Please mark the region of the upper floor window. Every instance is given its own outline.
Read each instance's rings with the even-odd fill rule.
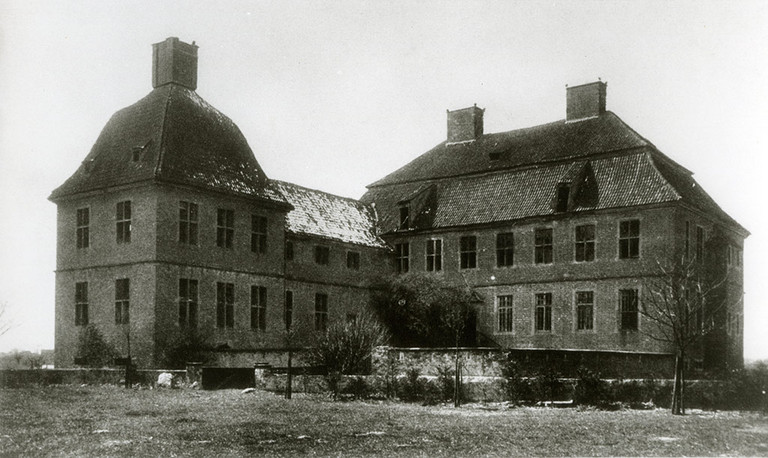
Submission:
[[[514,261],[514,233],[500,233],[496,235],[496,253],[497,267],[513,266]]]
[[[477,267],[477,238],[474,236],[462,236],[460,239],[460,269],[469,269]]]
[[[217,209],[217,246],[224,248],[233,248],[234,230],[234,210],[228,209]]]
[[[198,241],[198,205],[192,202],[180,201],[179,204],[179,236],[178,238],[180,243],[192,245],[197,245]]]
[[[581,291],[576,293],[577,323],[577,330],[593,330],[594,295],[592,291]]]
[[[323,246],[315,246],[314,253],[314,259],[316,264],[323,265],[327,265],[329,262],[329,247]]]
[[[536,331],[551,331],[552,321],[552,293],[538,293],[535,297],[536,306],[535,315],[535,327]]]
[[[327,329],[328,315],[328,295],[321,293],[316,293],[315,298],[315,331],[324,331]]]
[[[266,253],[267,247],[267,219],[265,216],[257,215],[251,215],[251,251],[258,253]]]
[[[497,319],[497,331],[501,333],[513,332],[513,295],[504,295],[502,296],[498,296]]]
[[[621,327],[622,330],[637,330],[638,328],[639,315],[638,300],[638,289],[623,289],[619,291],[620,299]]]
[[[580,262],[593,261],[595,257],[595,225],[591,224],[587,225],[575,226],[575,261]]]
[[[534,240],[535,244],[534,251],[534,259],[536,264],[549,264],[553,262],[553,230],[550,228],[541,228],[535,230]]]
[[[637,219],[620,221],[619,238],[619,258],[624,259],[639,258],[640,242],[640,221]]]
[[[696,254],[696,258],[699,262],[703,262],[703,254],[704,240],[705,236],[704,233],[704,229],[700,226],[696,226],[696,248],[695,246]]]
[[[442,240],[438,239],[431,239],[426,241],[426,271],[442,271]]]
[[[76,244],[77,248],[85,248],[89,247],[89,208],[80,208],[82,209],[77,209],[76,214],[77,223],[76,224]]]
[[[290,330],[292,326],[293,316],[293,291],[289,290],[285,291],[284,314],[284,322],[286,331]]]
[[[88,312],[88,282],[77,282],[75,285],[75,326],[87,326],[89,321]]]
[[[294,245],[293,241],[287,240],[286,239],[285,246],[285,259],[289,261],[294,259]]]
[[[404,243],[395,244],[395,261],[396,261],[395,265],[397,273],[405,273],[409,271],[409,243],[406,242]]]
[[[251,312],[250,321],[252,330],[265,331],[266,329],[266,318],[267,296],[267,291],[266,287],[253,285],[251,288]]]
[[[116,239],[117,243],[130,243],[131,239],[131,201],[125,201],[121,202],[118,202],[116,208]]]
[[[217,282],[216,299],[216,310],[217,328],[234,328],[234,284],[232,283]]]
[[[117,279],[115,282],[115,324],[129,324],[129,312],[130,290],[130,281],[127,279]]]
[[[179,281],[178,294],[179,300],[178,304],[179,308],[178,322],[180,327],[194,328],[197,326],[198,306],[198,281],[194,279],[180,278]]]
[[[348,269],[356,270],[360,270],[360,253],[356,251],[347,251],[347,257],[346,261]]]

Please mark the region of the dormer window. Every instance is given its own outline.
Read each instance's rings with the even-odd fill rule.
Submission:
[[[141,159],[141,155],[143,148],[139,147],[135,147],[132,151],[132,160],[133,162],[137,162]]]
[[[410,226],[410,209],[408,205],[401,205],[399,211],[399,229],[408,229]]]
[[[568,204],[570,192],[570,185],[562,183],[558,185],[557,192],[556,201],[556,205],[555,212],[564,212],[568,211]]]

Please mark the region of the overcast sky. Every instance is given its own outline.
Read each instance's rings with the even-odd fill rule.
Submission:
[[[768,257],[766,204],[760,200],[768,188],[762,180],[768,168],[765,133],[768,122],[768,2],[661,2],[363,1],[303,2],[55,1],[6,0],[0,3],[0,257],[0,302],[6,303],[18,326],[0,339],[0,350],[54,348],[55,207],[46,196],[76,170],[111,115],[151,92],[151,45],[173,35],[199,46],[198,94],[238,123],[267,176],[351,197],[360,197],[367,186],[445,139],[446,111],[476,104],[485,109],[485,132],[498,132],[564,119],[566,86],[601,80],[608,82],[607,107],[678,163],[695,172],[695,177],[723,208],[751,232],[745,248],[745,357],[768,358],[768,301],[760,290]]]

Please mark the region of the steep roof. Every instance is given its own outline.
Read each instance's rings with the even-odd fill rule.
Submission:
[[[353,199],[338,196],[324,192],[307,188],[283,181],[271,180],[275,187],[287,200],[294,208],[286,215],[286,229],[289,233],[321,237],[326,239],[378,248],[386,248],[386,243],[376,235],[376,216],[374,211],[371,207]]]
[[[285,205],[284,199],[270,184],[243,135],[233,121],[206,102],[196,92],[177,84],[166,84],[155,89],[136,103],[115,113],[107,123],[90,152],[78,170],[49,196],[52,200],[75,194],[117,186],[148,181],[172,183],[229,193]]]

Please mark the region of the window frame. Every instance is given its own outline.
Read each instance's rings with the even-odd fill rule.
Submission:
[[[574,226],[574,262],[594,262],[596,255],[596,223],[587,223]],[[591,227],[591,238],[589,238],[589,233],[584,230]]]
[[[252,331],[265,332],[267,328],[266,319],[268,295],[267,297],[267,287],[260,285],[251,285],[250,300],[250,328]]]
[[[511,294],[497,295],[496,320],[496,332],[499,334],[514,334],[514,296]]]
[[[260,254],[264,254],[267,252],[268,244],[268,218],[261,214],[257,214],[251,213],[251,252]]]
[[[704,258],[704,243],[706,239],[706,234],[705,229],[701,226],[697,225],[696,228],[695,254],[696,259],[699,263],[703,262]]]
[[[86,326],[89,324],[88,307],[88,282],[75,282],[75,326]]]
[[[346,253],[346,263],[347,269],[360,271],[361,256],[361,252],[353,250],[348,250]]]
[[[443,240],[438,238],[431,238],[426,240],[425,251],[425,270],[429,272],[438,272],[442,271],[442,262]]]
[[[226,282],[216,282],[216,327],[220,329],[234,329],[234,324],[235,292],[234,283]]]
[[[328,325],[328,294],[324,293],[315,293],[315,308],[314,310],[315,332],[323,332],[327,331]]]
[[[132,224],[132,200],[126,200],[124,201],[117,202],[116,207],[115,219],[116,225],[116,244],[127,244],[131,242]]]
[[[229,249],[234,249],[234,239],[235,221],[234,210],[225,208],[217,208],[216,231],[216,246],[220,248]]]
[[[632,332],[639,331],[640,325],[639,291],[639,290],[638,288],[619,288],[619,329],[623,332]],[[634,310],[625,308],[625,305],[634,306]],[[629,304],[626,303],[626,299],[630,300]]]
[[[121,278],[115,280],[115,325],[128,325],[130,322],[130,278]]]
[[[197,279],[185,278],[179,278],[178,295],[178,324],[180,328],[194,329],[198,327],[199,293],[199,284]]]
[[[579,290],[575,292],[575,298],[574,298],[576,313],[576,330],[579,332],[589,332],[594,331],[594,325],[595,295],[593,290]]]
[[[408,242],[395,243],[395,269],[397,273],[408,273],[410,265],[409,259],[410,243]]]
[[[199,207],[197,203],[189,201],[179,200],[179,207],[178,232],[178,241],[183,244],[193,246],[198,245],[198,241]]]
[[[543,292],[541,293],[535,293],[534,300],[534,329],[536,333],[552,333],[552,300],[553,292]]]
[[[554,235],[552,227],[534,228],[534,265],[549,265],[554,263],[554,252],[553,245]]]
[[[315,245],[314,250],[314,260],[315,264],[320,265],[329,265],[330,259],[330,247],[323,245]]]
[[[286,240],[285,243],[285,251],[284,256],[286,261],[293,261],[295,256],[294,247],[294,242],[291,240]]]
[[[642,235],[641,221],[639,218],[623,219],[619,221],[618,241],[618,259],[639,259],[641,256],[641,233]],[[636,223],[636,234],[633,234],[632,225]],[[625,224],[627,228],[625,231]]]
[[[496,267],[501,268],[514,266],[514,232],[496,233]]]
[[[89,248],[90,244],[90,207],[84,207],[76,209],[76,248],[81,249]]]
[[[292,290],[286,290],[284,297],[284,303],[283,318],[285,329],[286,331],[290,331],[292,327],[293,323],[293,315],[294,295]]]
[[[459,237],[459,270],[469,270],[478,268],[477,257],[477,235],[464,235]]]

